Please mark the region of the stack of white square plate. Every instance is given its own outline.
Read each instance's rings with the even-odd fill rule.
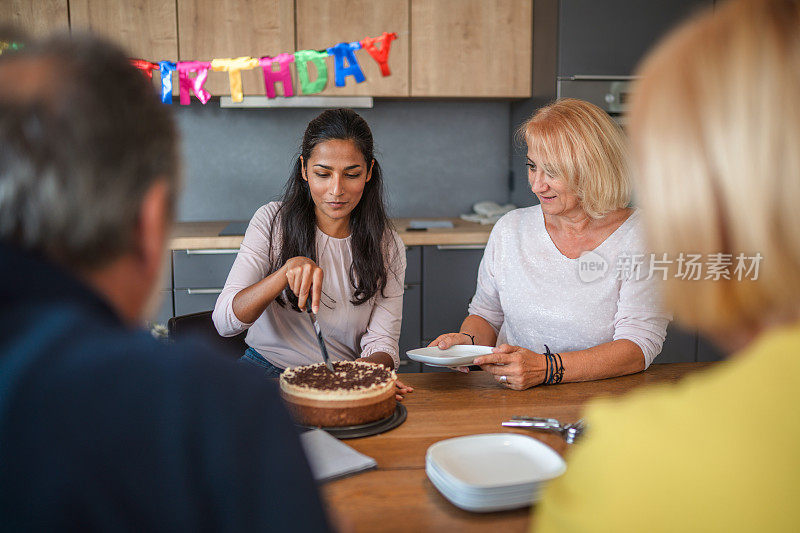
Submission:
[[[567,467],[561,456],[548,446],[531,437],[510,433],[499,433],[467,436],[441,441],[429,447],[426,456],[426,473],[433,484],[450,502],[463,509],[476,512],[488,512],[512,509],[526,506],[538,500],[544,483],[563,474]]]

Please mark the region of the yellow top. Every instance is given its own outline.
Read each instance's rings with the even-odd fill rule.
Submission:
[[[621,399],[594,402],[585,414],[590,426],[584,441],[576,445],[569,455],[567,473],[549,486],[535,512],[534,530],[563,532],[582,531],[636,532],[677,531],[797,531],[800,522],[800,344],[800,323],[765,333],[740,354],[704,373],[691,376],[675,386],[658,386]]]

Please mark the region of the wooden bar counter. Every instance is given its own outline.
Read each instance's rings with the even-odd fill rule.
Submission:
[[[654,364],[647,371],[629,376],[584,383],[570,383],[521,391],[508,390],[498,384],[486,372],[401,374],[399,378],[416,390],[403,400],[408,410],[407,420],[400,427],[380,435],[343,441],[353,448],[376,459],[378,469],[322,485],[322,493],[328,506],[344,525],[355,531],[398,531],[419,533],[425,531],[455,531],[462,533],[473,531],[527,531],[531,514],[530,508],[485,514],[463,511],[446,500],[428,480],[425,471],[425,455],[428,447],[437,441],[459,436],[483,433],[516,432],[538,438],[563,455],[568,446],[555,434],[503,428],[501,422],[519,414],[557,418],[563,423],[577,421],[585,403],[592,398],[623,394],[637,387],[662,382],[675,382],[687,374],[707,369],[715,363],[681,363],[677,364]]]

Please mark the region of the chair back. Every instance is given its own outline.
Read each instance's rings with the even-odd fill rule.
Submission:
[[[171,341],[189,335],[202,338],[220,349],[224,353],[237,358],[243,356],[247,346],[245,342],[246,331],[232,337],[221,337],[217,331],[212,318],[212,311],[204,311],[170,318],[168,322],[168,330]]]

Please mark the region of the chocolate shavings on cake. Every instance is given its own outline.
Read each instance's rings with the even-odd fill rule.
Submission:
[[[285,377],[287,383],[298,386],[305,386],[320,390],[354,390],[365,389],[375,385],[382,385],[391,379],[390,371],[380,365],[365,363],[357,363],[349,361],[338,361],[333,363],[335,372],[331,373],[323,364],[319,364],[291,369],[295,375]]]

